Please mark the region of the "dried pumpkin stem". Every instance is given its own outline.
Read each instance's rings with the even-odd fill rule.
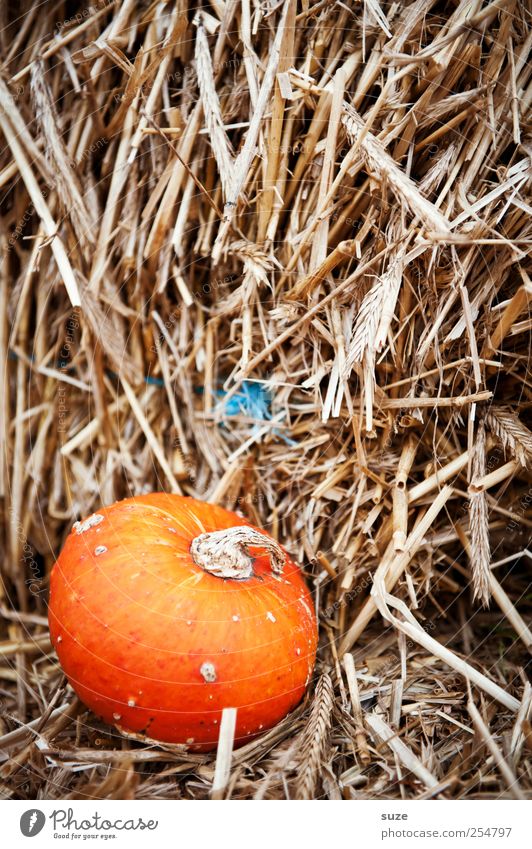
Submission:
[[[281,574],[287,557],[277,542],[273,539],[248,526],[235,526],[222,530],[201,534],[192,541],[190,548],[190,552],[195,563],[207,572],[218,577],[224,578],[245,579],[251,577],[254,573],[254,559],[249,551],[249,546],[265,549],[269,554],[271,569],[274,574]]]

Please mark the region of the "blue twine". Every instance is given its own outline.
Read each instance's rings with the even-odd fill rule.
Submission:
[[[220,389],[216,391],[216,396],[220,399],[218,407],[224,416],[231,417],[239,415],[244,415],[255,420],[252,433],[259,429],[259,423],[269,421],[273,418],[271,410],[272,400],[272,392],[261,383],[244,380],[239,390],[226,400],[227,391]],[[162,378],[147,375],[142,378],[146,384],[161,387],[165,385]],[[296,441],[290,438],[276,427],[271,431],[289,445],[293,446],[298,445]],[[75,373],[75,369],[67,367],[68,363],[64,361],[58,361],[55,366],[69,373]],[[19,359],[17,353],[10,348],[7,355],[11,359]],[[118,379],[119,375],[110,369],[106,369],[106,373],[111,377]],[[204,391],[203,387],[195,387],[195,392],[201,395]],[[221,421],[219,426],[228,427],[227,422]],[[27,358],[33,362],[35,356],[31,355]]]
[[[244,380],[237,392],[225,400],[227,393],[223,390],[217,390],[216,395],[220,400],[219,407],[224,415],[229,416],[243,415],[256,420],[252,432],[255,433],[260,427],[259,422],[266,422],[273,418],[271,410],[272,400],[272,392],[262,384]],[[271,431],[290,445],[298,444],[276,428]],[[227,427],[226,422],[220,422],[221,426]]]

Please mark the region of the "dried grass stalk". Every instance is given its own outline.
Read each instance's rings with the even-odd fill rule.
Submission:
[[[232,185],[234,166],[232,150],[225,128],[218,97],[216,92],[214,75],[211,57],[205,29],[200,14],[197,19],[196,54],[197,74],[204,114],[209,132],[210,143],[217,163],[225,199],[232,199]]]
[[[490,594],[490,584],[489,580],[491,559],[489,533],[489,514],[486,490],[470,493],[469,509],[470,557],[472,572],[474,598],[478,598],[485,607],[489,606]],[[480,478],[485,474],[486,464],[486,435],[484,419],[479,422],[472,453],[471,472],[473,480]]]
[[[486,416],[486,423],[492,432],[501,442],[504,448],[510,452],[519,462],[524,467],[529,467],[532,463],[532,433],[520,420],[516,413],[504,407],[491,406]]]
[[[366,714],[365,721],[375,735],[388,745],[397,756],[403,765],[412,772],[420,779],[427,788],[432,789],[438,785],[438,781],[426,767],[421,763],[419,759],[404,743],[392,728],[390,728],[381,716],[374,712]]]
[[[328,743],[334,700],[333,687],[330,675],[324,674],[319,679],[316,686],[312,708],[307,724],[300,737],[296,749],[296,765],[297,777],[294,783],[294,798],[301,800],[314,798],[317,783]]]
[[[68,4],[69,20],[57,21],[61,4],[0,4],[0,131],[5,140],[0,152],[0,340],[1,374],[0,500],[4,545],[0,566],[0,656],[2,793],[13,798],[210,798],[217,758],[117,736],[66,691],[48,639],[46,602],[50,570],[73,521],[123,497],[165,489],[221,504],[271,532],[302,566],[313,596],[322,636],[315,675],[319,690],[270,731],[232,752],[222,795],[238,799],[300,797],[355,798],[497,798],[510,792],[500,754],[526,797],[532,792],[530,694],[522,675],[531,650],[530,563],[530,284],[526,253],[532,239],[528,113],[532,88],[531,35],[523,4],[461,2],[446,11],[426,0],[321,3],[214,2],[193,12],[182,2]],[[474,700],[499,754],[490,752],[467,707]],[[473,601],[468,582],[495,601],[490,610]],[[368,710],[384,735],[364,723]]]
[[[521,788],[517,779],[510,766],[505,759],[499,747],[493,738],[488,727],[474,703],[470,700],[468,703],[468,709],[475,727],[484,741],[488,750],[494,759],[508,787],[510,795],[515,799],[525,800],[526,797]]]
[[[84,247],[94,244],[94,223],[86,206],[78,176],[69,156],[59,130],[59,117],[49,88],[46,82],[44,61],[34,62],[31,68],[31,91],[36,117],[44,142],[44,147],[51,173],[55,175],[55,187],[61,200],[62,207],[70,217],[77,238]]]
[[[425,226],[431,227],[435,234],[443,236],[449,233],[449,224],[445,217],[421,194],[413,181],[405,175],[375,136],[368,130],[360,116],[352,106],[346,103],[342,120],[353,144],[361,147],[369,172],[378,175],[385,185],[389,185],[395,193],[398,200],[404,202],[414,215],[418,216]]]

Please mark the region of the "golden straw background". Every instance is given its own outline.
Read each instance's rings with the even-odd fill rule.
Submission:
[[[160,489],[189,495],[236,509],[279,539],[304,568],[320,614],[320,650],[314,679],[304,702],[276,728],[233,754],[229,781],[215,794],[237,799],[532,798],[532,691],[527,672],[532,645],[530,560],[532,481],[530,318],[532,28],[527,4],[514,0],[435,2],[212,0],[208,3],[85,0],[77,3],[20,1],[0,3],[0,400],[0,486],[2,521],[0,660],[0,794],[9,799],[209,798],[216,758],[125,740],[87,711],[66,685],[48,638],[46,601],[49,571],[74,521],[119,498]]]

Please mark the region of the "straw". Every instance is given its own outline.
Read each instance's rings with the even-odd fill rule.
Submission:
[[[532,649],[530,565],[532,414],[530,369],[532,221],[529,116],[532,87],[532,37],[524,3],[460,1],[445,10],[426,0],[388,3],[215,0],[211,5],[131,0],[32,4],[2,4],[0,106],[0,359],[0,505],[3,527],[0,592],[1,792],[6,798],[303,799],[531,798],[530,692],[525,673]],[[269,531],[302,567],[318,618],[320,641],[316,667],[300,704],[280,722],[239,748],[238,716],[225,712],[219,751],[194,755],[179,747],[126,737],[84,708],[64,682],[46,627],[50,570],[74,522],[119,499],[163,490],[217,503]]]

